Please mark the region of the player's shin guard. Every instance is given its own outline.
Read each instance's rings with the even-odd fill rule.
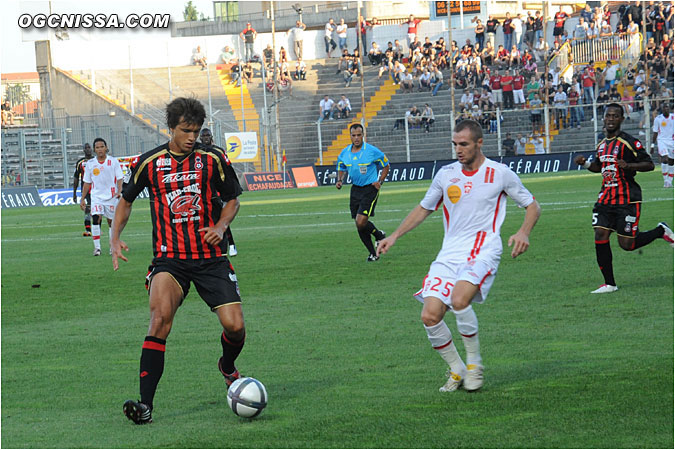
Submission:
[[[601,271],[606,285],[616,286],[613,273],[612,256],[609,240],[604,240],[600,241],[596,240],[595,243],[597,263]]]
[[[240,353],[245,343],[245,336],[239,341],[235,341],[225,335],[225,331],[221,335],[221,343],[223,352],[222,365],[222,369],[228,374],[233,374],[236,370],[234,362]]]
[[[372,256],[376,253],[370,232],[367,231],[367,227],[362,228],[364,229],[358,229],[359,236],[363,243],[370,253]]]
[[[147,405],[152,409],[153,401],[156,389],[163,372],[164,367],[165,349],[166,341],[152,336],[146,336],[142,349],[140,364],[140,390],[141,402]]]
[[[463,342],[467,353],[466,360],[467,364],[473,364],[478,365],[482,364],[482,359],[480,353],[480,348],[478,334],[478,324],[477,317],[471,305],[466,308],[459,311],[453,309],[456,319],[458,330],[462,336]]]
[[[664,229],[660,226],[658,226],[653,229],[645,232],[639,232],[635,238],[633,246],[630,250],[635,250],[649,244],[653,241],[662,237],[664,233]]]
[[[466,370],[466,366],[458,353],[453,341],[451,333],[446,323],[442,319],[438,324],[431,326],[424,326],[426,332],[429,340],[432,346],[449,366],[451,371],[457,374],[463,374]]]
[[[92,237],[94,244],[95,249],[101,249],[100,242],[101,228],[100,224],[98,225],[92,225]]]

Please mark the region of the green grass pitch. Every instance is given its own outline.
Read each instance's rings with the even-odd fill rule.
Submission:
[[[240,212],[232,227],[240,255],[233,259],[242,291],[248,341],[236,364],[244,375],[256,377],[266,385],[270,396],[268,408],[255,421],[238,418],[227,408],[225,384],[215,365],[220,354],[218,321],[192,289],[177,315],[167,343],[166,367],[155,398],[154,424],[135,427],[121,412],[124,400],[138,397],[138,364],[149,316],[143,280],[152,255],[148,200],[138,200],[123,236],[132,250],[116,274],[107,255],[107,226],[103,226],[103,257],[93,258],[91,239],[82,237],[82,212],[76,207],[2,210],[2,371],[2,448],[54,448],[673,448],[673,249],[660,239],[639,252],[624,252],[611,237],[618,292],[597,297],[588,293],[603,282],[595,261],[590,212],[601,182],[598,174],[574,173],[522,177],[542,206],[542,216],[534,230],[529,251],[513,261],[506,250],[487,303],[477,306],[486,382],[481,392],[438,393],[444,381],[445,364],[430,346],[419,318],[421,305],[412,298],[442,242],[442,214],[435,213],[376,263],[369,263],[348,211],[348,189],[323,188],[242,194]],[[420,200],[430,182],[384,184],[374,223],[390,233]],[[640,226],[645,231],[663,219],[673,224],[673,191],[663,189],[659,171],[638,175],[645,197]],[[505,242],[519,227],[525,213],[510,201],[501,239]],[[457,338],[454,316],[446,320]]]

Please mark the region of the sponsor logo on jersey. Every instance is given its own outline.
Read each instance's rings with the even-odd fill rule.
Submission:
[[[167,203],[171,203],[177,198],[183,194],[189,193],[200,194],[200,186],[197,184],[191,184],[189,185],[175,190],[169,193],[165,194],[166,199]]]
[[[101,172],[102,171],[98,168],[94,168],[93,171],[93,175],[98,176]]]
[[[195,181],[200,179],[200,172],[190,171],[185,172],[181,172],[177,173],[166,174],[162,176],[162,183],[169,183],[183,181]]]
[[[452,178],[450,181],[450,183],[454,184],[460,181],[460,179],[458,178]]]
[[[633,216],[627,215],[624,220],[629,223],[635,223],[637,219],[635,218],[637,217]]]
[[[447,192],[448,197],[451,203],[455,204],[456,203],[460,200],[462,193],[460,188],[456,185],[451,185],[453,186],[448,187]]]
[[[160,167],[164,167],[171,166],[171,158],[158,158],[156,162],[156,166]]]
[[[193,216],[201,210],[200,199],[200,195],[187,194],[176,198],[171,203],[170,207],[173,214],[183,216],[181,217]],[[176,222],[175,218],[173,222]]]

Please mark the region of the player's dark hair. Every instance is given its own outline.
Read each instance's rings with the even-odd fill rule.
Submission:
[[[188,124],[193,124],[201,127],[204,122],[206,114],[204,107],[196,98],[190,98],[180,97],[167,104],[166,109],[166,119],[169,129],[174,129],[182,120]]]
[[[206,132],[211,133],[211,130],[209,128],[205,127],[201,129],[200,134],[200,135],[206,133]]]
[[[616,103],[609,103],[605,108],[603,112],[603,114],[610,108],[617,108],[620,112],[620,116],[623,117],[624,115],[624,110],[622,106],[620,104]]]
[[[352,130],[356,128],[360,128],[362,131],[363,133],[363,126],[359,123],[354,123],[349,127],[350,135],[352,131]]]
[[[96,143],[99,142],[103,142],[103,143],[107,148],[107,144],[106,142],[103,138],[97,137],[99,138],[95,138],[93,142],[93,146],[95,147]]]
[[[454,130],[455,133],[459,133],[465,129],[469,129],[474,142],[477,142],[478,140],[483,138],[483,134],[481,125],[477,122],[469,119],[461,120],[457,125]]]

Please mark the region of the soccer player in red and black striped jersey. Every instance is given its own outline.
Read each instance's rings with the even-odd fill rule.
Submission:
[[[595,230],[595,242],[597,262],[604,278],[605,283],[591,293],[609,293],[618,290],[614,277],[609,237],[612,232],[616,232],[619,245],[623,250],[632,251],[642,247],[661,237],[673,245],[673,232],[665,222],[660,222],[654,229],[644,232],[639,232],[638,228],[641,211],[642,196],[640,187],[635,180],[636,172],[646,172],[654,170],[654,164],[639,140],[621,130],[621,125],[624,119],[622,106],[616,103],[607,105],[604,114],[604,124],[607,136],[597,145],[595,157],[590,162],[580,155],[575,158],[575,162],[592,172],[603,174],[603,185],[593,210],[592,223]]]
[[[134,200],[147,186],[153,227],[153,258],[146,280],[149,292],[150,320],[149,330],[143,344],[140,362],[140,401],[129,400],[123,405],[126,416],[136,424],[151,423],[155,391],[163,371],[166,340],[170,332],[174,316],[185,297],[192,281],[201,297],[217,316],[223,328],[220,340],[222,347],[222,356],[218,361],[218,367],[228,386],[240,376],[234,364],[244,344],[245,332],[243,313],[236,276],[223,247],[223,237],[225,230],[232,222],[239,208],[238,197],[242,191],[233,169],[223,153],[201,145],[197,141],[205,116],[204,106],[197,99],[177,98],[166,106],[167,123],[172,136],[170,141],[140,156],[134,168],[118,205],[113,225],[112,260],[114,271],[119,267],[118,258],[127,261],[121,250],[128,251],[128,247],[119,237],[128,221]]]
[[[84,186],[83,176],[84,178],[84,168],[86,164],[93,156],[92,148],[89,143],[85,143],[83,149],[85,156],[79,159],[76,164],[73,181],[73,201],[75,204],[79,204],[77,197],[77,189],[79,185]],[[85,230],[82,234],[82,236],[91,236],[91,198],[89,192],[86,197],[86,205],[84,219]]]

